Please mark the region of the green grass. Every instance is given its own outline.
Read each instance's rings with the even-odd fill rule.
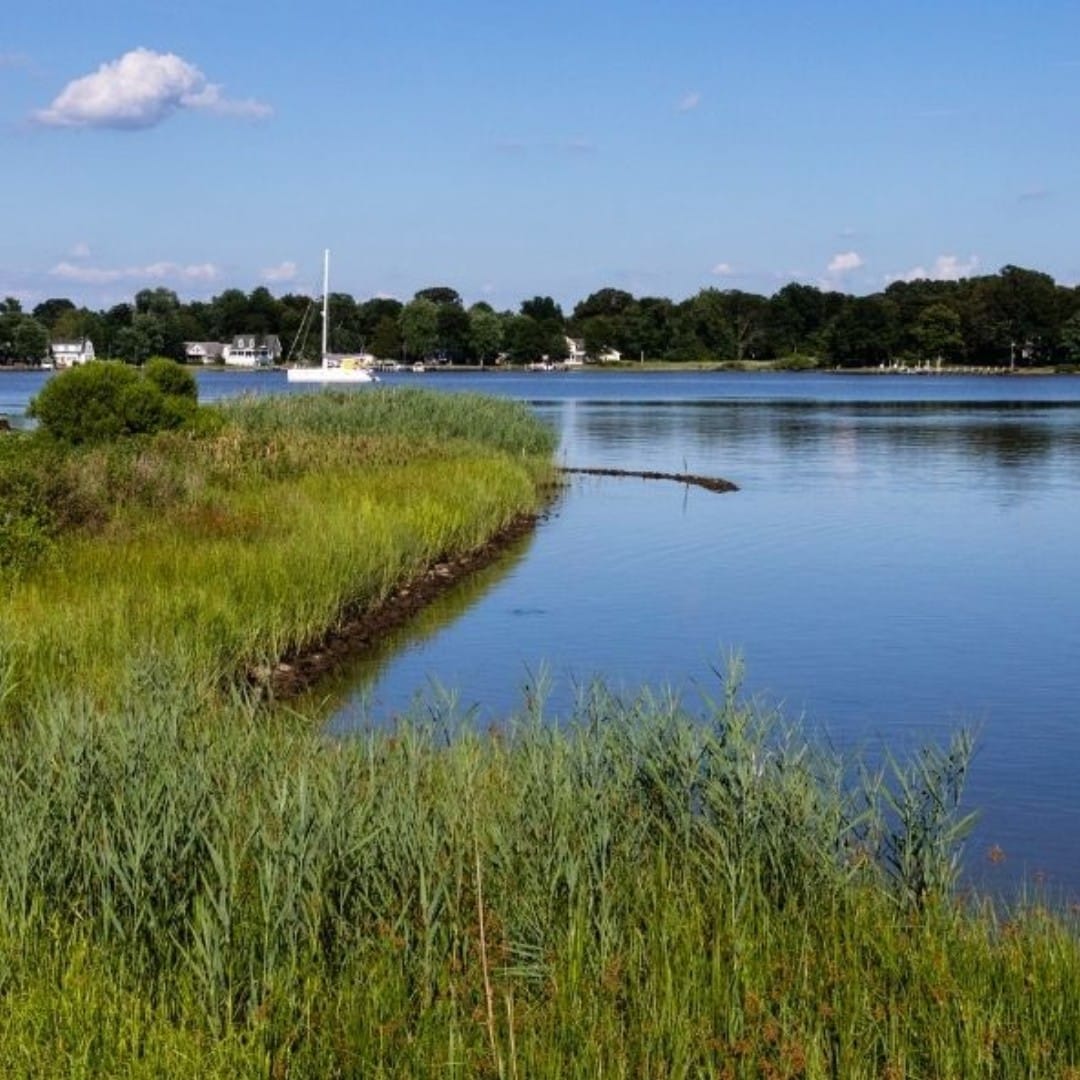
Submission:
[[[393,729],[330,742],[302,715],[246,695],[243,672],[317,636],[349,606],[369,603],[434,558],[474,546],[513,515],[537,507],[550,472],[551,436],[521,408],[483,400],[397,393],[240,402],[203,416],[199,430],[68,453],[35,438],[0,440],[0,523],[24,545],[0,569],[0,1076],[118,1077],[1080,1077],[1080,938],[1073,915],[1028,904],[1006,910],[954,894],[958,847],[967,823],[959,804],[971,748],[965,736],[866,778],[739,699],[734,677],[714,704],[692,714],[671,694],[621,699],[599,684],[584,691],[572,717],[547,717],[537,687],[498,733],[480,734],[438,700]]]
[[[79,699],[57,699],[0,738],[0,819],[5,855],[0,871],[0,1070],[6,1075],[330,1076],[1065,1076],[1080,1063],[1080,950],[1073,925],[1034,906],[999,922],[993,911],[928,892],[916,903],[883,868],[891,828],[888,803],[842,785],[839,768],[781,725],[728,697],[697,717],[667,697],[623,701],[594,686],[565,725],[551,725],[534,697],[500,738],[480,736],[448,715],[331,745],[293,718],[234,703],[229,716],[208,716],[152,668],[142,671],[143,691],[107,714]]]
[[[104,703],[123,688],[140,657],[156,657],[205,699],[246,672],[317,640],[348,611],[363,610],[438,559],[472,550],[519,515],[535,512],[542,502],[553,436],[519,404],[422,392],[382,391],[363,395],[323,395],[242,401],[218,410],[202,435],[177,434],[65,453],[39,439],[13,440],[26,452],[0,463],[0,497],[7,493],[9,532],[26,534],[19,556],[9,559],[0,631],[24,703],[60,687],[78,688]]]

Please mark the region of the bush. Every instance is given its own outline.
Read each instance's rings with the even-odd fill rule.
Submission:
[[[156,356],[148,359],[145,364],[143,370],[146,377],[159,388],[164,395],[189,399],[193,402],[197,401],[198,393],[197,385],[194,375],[176,362],[166,357]]]
[[[146,434],[183,425],[194,414],[197,394],[192,377],[170,361],[162,359],[143,373],[119,363],[95,362],[73,368],[54,376],[30,403],[28,415],[37,419],[44,431],[60,441],[74,445],[109,441],[127,435]]]

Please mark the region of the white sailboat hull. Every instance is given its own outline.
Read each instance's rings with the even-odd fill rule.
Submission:
[[[294,368],[287,368],[287,382],[294,383],[346,384],[364,384],[378,381],[374,374],[363,368],[319,367]]]

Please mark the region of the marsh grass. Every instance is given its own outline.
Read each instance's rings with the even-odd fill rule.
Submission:
[[[23,689],[22,703],[59,687],[80,688],[103,703],[125,686],[135,657],[159,656],[203,698],[248,671],[316,641],[348,611],[364,610],[434,561],[474,549],[517,516],[538,510],[547,473],[552,433],[517,404],[412,391],[358,395],[326,394],[238,402],[211,413],[200,434],[176,432],[66,453],[44,439],[27,439],[0,464],[0,492],[11,534],[22,538],[0,581],[6,593],[0,632]]]
[[[245,665],[278,655],[437,556],[478,543],[509,516],[536,506],[549,469],[551,435],[515,411],[465,399],[393,394],[239,403],[211,415],[199,430],[67,455],[37,441],[0,442],[0,498],[8,523],[37,522],[39,543],[0,571],[0,1075],[135,1077],[642,1077],[1075,1077],[1080,1066],[1080,939],[1071,918],[1029,903],[1004,913],[954,894],[957,850],[966,824],[959,802],[971,748],[964,737],[863,778],[781,721],[740,701],[734,676],[714,702],[692,715],[672,693],[623,698],[598,684],[583,691],[572,717],[547,717],[540,685],[498,732],[480,733],[440,698],[394,728],[335,743],[317,734],[307,718],[249,700],[235,676]]]
[[[623,699],[596,685],[558,725],[534,696],[501,733],[484,735],[431,702],[428,717],[334,744],[295,719],[234,700],[227,715],[208,715],[152,664],[128,699],[106,713],[78,696],[57,698],[0,736],[0,819],[5,855],[0,871],[0,1070],[28,1076],[49,1060],[86,1075],[507,1076],[1066,1076],[1080,1056],[1080,953],[1073,925],[1034,906],[1000,921],[993,911],[931,888],[915,905],[884,869],[884,844],[868,848],[867,837],[888,829],[889,806],[862,787],[846,788],[840,763],[810,747],[781,721],[725,696],[704,714],[690,714],[672,695]],[[947,868],[952,817],[925,844]]]

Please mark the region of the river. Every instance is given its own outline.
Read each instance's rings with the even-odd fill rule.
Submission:
[[[481,575],[460,586],[325,693],[328,724],[335,732],[385,722],[424,699],[450,695],[482,724],[497,723],[542,677],[553,722],[568,712],[577,689],[597,676],[626,695],[643,685],[676,687],[691,705],[722,692],[717,673],[736,652],[745,664],[744,690],[841,748],[877,758],[885,745],[901,755],[964,724],[977,729],[979,747],[965,801],[982,815],[967,848],[967,876],[990,890],[1039,881],[1058,896],[1080,896],[1080,574],[1080,378],[573,373],[399,375],[385,381],[507,394],[528,400],[558,430],[563,464],[719,475],[741,490],[723,495],[660,481],[576,477],[534,535]],[[199,372],[203,399],[287,389],[283,374]],[[19,412],[28,386],[43,376],[0,374],[0,412]]]

